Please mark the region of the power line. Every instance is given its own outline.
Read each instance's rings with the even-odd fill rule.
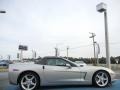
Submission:
[[[93,44],[88,44],[90,45],[82,45],[77,47],[69,48],[72,49],[77,49],[83,47],[88,47],[92,45]]]
[[[83,45],[71,48],[69,48],[69,50],[78,49],[79,48],[92,46],[94,44],[90,44],[88,45]],[[65,49],[63,50],[59,50],[62,51],[67,51]]]

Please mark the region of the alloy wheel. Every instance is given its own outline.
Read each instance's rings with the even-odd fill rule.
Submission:
[[[95,81],[96,83],[99,87],[103,87],[107,85],[109,82],[109,78],[107,73],[105,72],[101,72],[103,71],[99,72],[98,72],[95,77]]]
[[[36,77],[34,75],[30,74],[27,74],[23,76],[20,83],[21,83],[21,87],[25,90],[32,90],[36,87],[37,83]]]

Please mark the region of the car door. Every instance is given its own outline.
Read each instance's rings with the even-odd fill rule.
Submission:
[[[71,63],[66,61],[66,60],[59,58],[55,58],[51,59],[47,59],[46,61],[46,65],[44,65],[44,72],[45,80],[49,83],[54,83],[58,84],[56,83],[65,84],[73,84],[71,83],[78,84],[80,81],[80,71],[78,67],[74,66],[72,66]],[[71,65],[71,67],[67,67],[66,64],[67,64]]]

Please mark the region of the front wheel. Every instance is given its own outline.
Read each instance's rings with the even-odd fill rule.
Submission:
[[[111,81],[110,77],[108,73],[104,71],[98,71],[98,73],[97,71],[93,77],[93,84],[99,87],[104,87],[108,86],[111,82]]]
[[[36,90],[40,84],[39,83],[39,78],[36,74],[31,72],[26,72],[28,73],[24,73],[21,77],[19,83],[20,86],[22,90]]]

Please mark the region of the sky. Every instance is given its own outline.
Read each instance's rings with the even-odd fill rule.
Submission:
[[[95,39],[96,42],[99,43],[100,47],[100,52],[99,57],[106,56],[105,51],[105,39],[104,18],[104,14],[102,13],[97,12],[96,7],[96,5],[102,2],[106,3],[107,5],[108,27],[109,36],[110,52],[110,56],[120,56],[120,4],[120,0],[0,0],[0,10],[4,10],[7,12],[4,14],[0,13],[0,58],[2,58],[7,59],[7,55],[11,55],[12,60],[17,58],[17,53],[19,53],[18,46],[21,45],[27,45],[28,47],[28,51],[24,51],[22,55],[26,58],[27,57],[31,58],[32,56],[32,50],[35,50],[37,52],[37,56],[54,56],[55,54],[55,47],[58,47],[60,55],[61,56],[66,56],[66,49],[68,45],[69,47],[69,56],[72,57],[93,57],[93,52],[92,39],[88,37],[90,37],[91,36],[89,32],[92,32],[96,34]]]

